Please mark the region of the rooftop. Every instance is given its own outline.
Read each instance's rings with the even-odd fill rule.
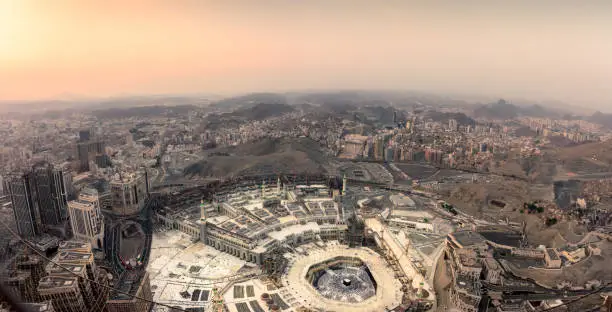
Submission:
[[[113,184],[125,184],[132,183],[135,181],[144,177],[144,173],[140,172],[122,172],[114,175],[110,183]]]
[[[498,231],[481,231],[480,234],[486,239],[494,243],[506,246],[515,247],[520,247],[522,239],[521,233],[512,232]]]
[[[20,304],[28,310],[26,311],[39,312],[54,311],[51,302],[45,302],[41,303],[26,303]]]
[[[63,241],[59,243],[59,248],[63,250],[70,250],[75,251],[90,252],[91,250],[91,245],[88,243],[77,241],[69,240],[71,241]]]
[[[455,287],[459,290],[462,290],[471,295],[480,296],[480,284],[478,280],[474,279],[469,276],[458,273],[456,279],[456,283]]]
[[[554,249],[550,248],[547,248],[546,251],[548,255],[551,260],[560,260],[560,259],[557,253]]]
[[[400,207],[414,207],[415,203],[410,197],[403,194],[397,194],[395,195],[391,195],[389,198],[395,206]]]
[[[59,260],[63,262],[64,261],[79,261],[77,262],[90,260],[93,256],[91,252],[85,252],[65,251],[61,251],[59,254]]]
[[[487,240],[483,236],[476,232],[470,231],[460,231],[448,235],[450,238],[461,247],[469,247],[471,246],[485,244]]]
[[[479,267],[481,266],[479,262],[478,261],[479,256],[478,255],[473,249],[467,249],[463,248],[465,249],[459,249],[455,251],[460,260],[462,265],[469,267]]]
[[[51,275],[42,278],[39,283],[39,290],[46,289],[52,289],[64,287],[74,287],[77,283],[77,277],[73,276],[61,276]]]

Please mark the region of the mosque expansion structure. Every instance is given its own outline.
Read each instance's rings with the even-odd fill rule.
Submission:
[[[406,291],[418,292],[414,285],[423,284],[424,279],[415,268],[403,269],[393,250],[375,230],[368,228],[357,207],[346,178],[319,176],[253,176],[225,181],[212,181],[206,185],[158,195],[152,199],[154,227],[153,239],[147,271],[150,275],[153,300],[192,309],[240,311],[382,311],[413,304]],[[430,307],[433,295],[418,299],[417,306]]]
[[[207,200],[201,199],[199,204],[186,210],[178,203],[177,207],[166,206],[156,214],[157,220],[167,226],[177,229],[210,246],[251,263],[262,265],[279,248],[319,240],[342,240],[347,228],[343,217],[344,211],[338,201],[333,199],[333,190],[329,188],[327,180],[318,179],[307,185],[291,185],[282,183],[279,176],[271,183],[254,179],[246,179],[238,183],[223,185]]]

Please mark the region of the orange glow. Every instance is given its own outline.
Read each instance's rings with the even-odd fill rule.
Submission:
[[[239,0],[235,1],[89,0],[0,0],[0,100],[50,98],[66,93],[88,96],[106,96],[125,94],[199,92],[204,93],[294,90],[316,88],[382,88],[417,89],[487,94],[503,97],[553,98],[603,103],[612,99],[607,87],[612,78],[612,5],[607,1],[593,1],[579,7],[572,1],[471,1],[472,7],[448,0],[430,4],[426,1],[322,1]]]

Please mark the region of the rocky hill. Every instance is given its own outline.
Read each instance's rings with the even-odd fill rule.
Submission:
[[[327,157],[317,142],[307,138],[291,139],[287,138],[279,139],[265,139],[258,142],[240,145],[235,147],[217,149],[211,152],[207,158],[184,169],[184,174],[187,178],[195,176],[202,177],[219,177],[258,174],[293,173],[298,174],[303,173],[320,174],[325,172],[323,166],[327,161]]]
[[[597,111],[587,119],[590,121],[601,125],[608,128],[612,128],[612,114],[607,114]]]
[[[256,120],[261,120],[282,115],[288,113],[295,111],[295,108],[286,104],[277,103],[265,104],[261,103],[248,108],[243,108],[230,113],[230,117],[231,116],[242,119],[251,121]]]
[[[463,113],[452,113],[435,111],[431,110],[433,111],[428,111],[424,114],[427,118],[431,118],[433,121],[440,122],[447,124],[450,119],[456,120],[459,125],[469,125],[474,126],[477,122]]]
[[[250,108],[258,104],[286,104],[287,102],[286,96],[281,94],[271,93],[253,93],[235,97],[226,98],[219,101],[215,102],[210,105],[212,108],[216,108],[225,111],[229,111],[240,108]]]
[[[505,119],[511,119],[519,116],[546,117],[559,117],[559,113],[548,109],[543,106],[537,104],[531,105],[515,105],[501,99],[498,102],[479,106],[473,110],[473,115],[478,118]]]
[[[475,109],[473,113],[475,117],[479,118],[502,119],[511,119],[517,117],[519,113],[519,108],[513,104],[507,103],[504,99],[497,101],[497,103],[480,106]]]
[[[174,116],[185,115],[189,112],[197,108],[195,105],[185,105],[167,106],[157,105],[155,106],[144,106],[120,108],[114,108],[95,110],[91,113],[99,119],[114,119],[119,118],[142,117]]]

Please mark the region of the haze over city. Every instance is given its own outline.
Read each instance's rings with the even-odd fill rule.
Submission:
[[[605,109],[612,99],[607,83],[612,80],[612,4],[608,1],[593,1],[578,4],[573,1],[449,1],[430,3],[411,1],[288,1],[45,1],[18,1],[2,0],[0,8],[0,101],[52,99],[67,95],[101,97],[129,94],[190,93],[230,93],[316,89],[390,89],[469,93],[509,98],[552,99],[595,109]]]
[[[120,0],[0,0],[0,311],[91,312],[503,312],[555,312],[612,311],[612,92],[607,87],[612,79],[612,1],[526,0],[509,1],[461,0],[418,1],[310,0]]]

